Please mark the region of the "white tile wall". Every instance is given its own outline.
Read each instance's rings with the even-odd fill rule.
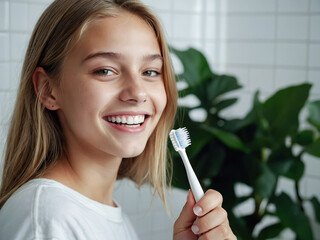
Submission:
[[[19,33],[11,33],[10,35],[11,39],[10,44],[10,59],[14,61],[21,61],[21,58],[22,60],[24,56],[27,48],[27,44],[30,37],[30,35],[26,33],[22,33],[18,32]]]
[[[228,16],[228,27],[226,30],[226,39],[249,40],[273,40],[275,36],[275,15],[246,15],[240,14],[242,15],[232,15]]]
[[[226,2],[221,4],[225,4],[225,9],[222,9],[223,11],[235,13],[259,13],[274,12],[276,8],[276,0],[261,1],[249,0],[244,0],[240,1],[236,0],[229,0],[221,2]]]
[[[237,76],[240,82],[244,86],[242,90],[236,92],[240,98],[236,106],[224,113],[230,117],[245,115],[252,101],[252,94],[257,90],[261,90],[261,97],[265,98],[277,89],[290,85],[305,82],[313,83],[311,99],[320,99],[320,0],[174,0],[142,0],[147,4],[152,7],[161,20],[165,28],[169,43],[181,49],[192,46],[202,50],[206,54],[213,69],[220,73],[227,73]],[[23,57],[32,28],[43,10],[53,0],[0,0],[0,140],[0,156],[2,156],[9,118],[11,114],[20,73]],[[138,191],[131,182],[123,181],[116,185],[115,196],[131,218],[142,240],[154,240],[171,239],[173,222],[177,217],[186,199],[186,192],[174,189],[169,197],[169,204],[172,210],[172,217],[167,216],[159,199],[155,198],[151,206],[152,194],[150,188],[145,186]],[[302,183],[304,195],[309,196],[313,194],[320,196],[320,185],[319,159],[306,157],[306,176]],[[279,189],[284,189],[291,185],[290,181],[283,180]],[[237,210],[240,212],[247,211],[248,206]],[[314,223],[314,229],[320,229],[319,225]]]
[[[27,3],[15,2],[10,2],[10,30],[15,31],[26,31],[29,29],[28,20],[28,8],[29,4],[26,2]]]
[[[253,66],[272,66],[274,63],[274,42],[246,41],[230,41],[226,43],[226,49],[225,56],[226,54],[225,63],[227,65],[232,65]]]
[[[308,36],[308,16],[289,16],[285,15],[283,16],[279,15],[281,16],[278,16],[277,31],[277,35],[278,39],[291,41],[296,40],[307,40]]]
[[[170,1],[166,1],[150,0],[145,0],[144,3],[149,6],[153,9],[158,12],[163,11],[170,12],[171,8],[172,10],[172,4],[174,4]]]
[[[5,62],[9,61],[10,52],[9,51],[9,34],[4,32],[5,33],[1,33],[0,31],[0,53],[1,51],[0,57],[0,61]]]
[[[205,5],[204,9],[206,14],[214,13],[219,11],[219,7],[220,1],[218,0],[205,0],[204,5],[205,3],[204,7]]]
[[[0,28],[1,32],[3,30],[8,30],[9,26],[9,2],[5,1],[1,1],[3,2],[0,2],[0,13],[1,19],[0,24]]]
[[[304,158],[305,164],[306,162],[306,167],[305,171],[307,175],[317,178],[316,177],[319,175],[320,163],[319,159],[313,156],[309,155],[306,154]]]
[[[185,11],[191,13],[202,13],[204,10],[204,0],[196,0],[198,1],[190,0],[174,0],[173,3],[173,10],[176,11]]]
[[[183,13],[178,12],[173,15],[173,36],[171,37],[178,39],[201,39],[201,38],[203,34],[202,22],[202,18],[201,14],[197,14]]]
[[[307,61],[307,45],[304,43],[281,42],[277,44],[276,59],[276,65],[282,66],[299,67],[306,67]]]
[[[218,29],[219,31],[217,24],[219,17],[218,15],[209,15],[209,14],[205,16],[205,20],[204,20],[206,23],[204,29],[204,37],[209,40],[213,39],[217,39],[218,35]]]
[[[258,90],[261,92],[272,92],[274,88],[274,83],[273,79],[274,73],[273,69],[269,68],[254,68],[250,69],[250,73],[249,77],[250,81],[249,86],[250,91],[254,92]]]
[[[200,45],[200,49],[202,49],[204,54],[207,56],[207,61],[213,66],[213,70],[216,70],[216,67],[219,63],[219,52],[217,48],[218,42],[216,41],[208,41],[201,47]]]
[[[311,13],[319,13],[320,11],[320,4],[319,0],[310,0],[310,8],[309,8]]]
[[[159,12],[157,15],[160,19],[160,21],[162,25],[164,28],[165,35],[168,37],[168,36],[172,36],[173,29],[172,20],[172,14],[168,13],[169,12],[161,11],[163,12]]]
[[[278,4],[278,8],[279,12],[283,12],[298,13],[308,12],[309,2],[309,1],[291,0],[279,0]]]
[[[308,81],[312,83],[313,85],[313,89],[311,89],[311,93],[316,96],[319,96],[320,94],[320,80],[319,82],[320,76],[320,70],[310,70],[309,72],[309,76]]]
[[[314,15],[316,16],[310,16],[310,38],[311,40],[320,41],[320,16],[318,15]]]
[[[9,81],[10,77],[10,63],[5,62],[1,62],[3,63],[0,63],[0,71],[2,78],[2,79],[0,87],[0,91],[5,91],[9,90],[11,86]]]
[[[286,87],[292,85],[296,85],[302,82],[306,81],[306,70],[304,69],[286,69],[280,68],[282,69],[277,69],[275,73],[275,85],[277,89]]]
[[[320,43],[316,44],[310,44],[309,51],[309,65],[310,67],[314,67],[319,69],[320,67]]]
[[[1,113],[0,124],[7,125],[9,123],[16,96],[16,92],[14,91],[7,91],[3,93],[2,92],[0,96],[1,107],[0,109]]]

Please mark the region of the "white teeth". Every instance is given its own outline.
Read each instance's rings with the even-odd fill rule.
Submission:
[[[143,123],[145,119],[145,115],[125,116],[127,115],[120,116],[120,115],[118,116],[109,116],[107,117],[107,121],[120,124],[126,124],[126,126],[130,124],[130,125],[135,126],[139,125]]]
[[[139,116],[134,116],[133,118],[133,122],[136,124],[139,123]]]
[[[129,125],[121,124],[124,126],[135,128],[133,127],[139,127],[140,125],[139,124]]]
[[[122,116],[122,120],[121,118],[122,122],[123,123],[127,123],[127,120],[125,116]]]
[[[133,117],[131,116],[129,116],[127,122],[127,124],[133,124]]]

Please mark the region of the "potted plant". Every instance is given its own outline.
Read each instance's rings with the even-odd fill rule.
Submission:
[[[276,237],[285,229],[290,228],[296,235],[296,239],[314,240],[309,218],[306,213],[304,207],[304,202],[311,202],[317,220],[320,224],[320,203],[316,197],[308,198],[301,197],[300,181],[304,174],[303,154],[310,154],[320,159],[320,101],[307,102],[311,86],[307,83],[279,90],[265,101],[260,101],[258,92],[254,94],[252,108],[243,119],[227,119],[221,116],[221,111],[231,106],[236,102],[238,98],[228,98],[226,93],[242,88],[235,77],[227,75],[219,75],[212,72],[206,59],[202,53],[193,48],[183,51],[171,48],[171,52],[176,55],[184,67],[184,71],[176,77],[177,81],[184,81],[188,86],[180,92],[181,97],[192,94],[198,98],[199,102],[198,106],[180,106],[176,127],[186,126],[190,134],[192,143],[187,149],[189,157],[204,190],[212,188],[221,192],[224,197],[224,207],[228,212],[231,226],[238,238],[243,240],[254,239],[267,239]],[[189,189],[188,183],[182,162],[176,152],[172,151],[173,158],[173,186],[184,189]],[[276,192],[279,178],[289,178],[295,184],[292,190],[297,195],[293,198],[284,192]],[[252,201],[255,210],[243,216],[238,216],[235,212],[236,207],[246,201]],[[309,128],[300,129],[299,115],[303,107],[307,107]],[[274,216],[276,222],[263,228],[259,233],[255,232],[256,226],[268,216]],[[247,195],[238,197],[234,188],[238,183],[248,186],[251,191]],[[189,116],[195,109],[200,109],[206,113],[205,120],[199,121]],[[178,117],[183,113],[183,118]]]

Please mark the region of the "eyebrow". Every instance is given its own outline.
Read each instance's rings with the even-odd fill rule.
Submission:
[[[144,62],[145,61],[149,61],[160,60],[162,63],[163,61],[163,57],[159,54],[149,54],[151,55],[147,55],[143,57]]]
[[[81,62],[84,62],[94,58],[98,58],[98,57],[110,59],[119,59],[123,58],[123,55],[121,53],[111,52],[97,52],[95,53],[90,54]],[[147,62],[157,60],[161,60],[159,61],[163,62],[163,57],[159,54],[151,54],[143,56],[143,61]]]

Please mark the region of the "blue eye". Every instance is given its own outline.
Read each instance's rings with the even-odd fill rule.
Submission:
[[[148,70],[142,73],[144,74],[142,75],[152,77],[159,75],[160,73],[156,71],[152,70]]]

